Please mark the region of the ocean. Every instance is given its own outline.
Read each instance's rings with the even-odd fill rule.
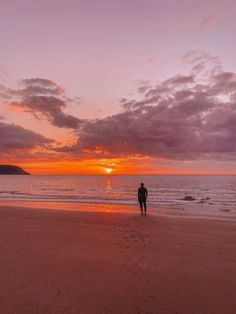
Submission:
[[[29,203],[44,204],[44,207],[51,207],[52,204],[59,204],[60,209],[64,206],[68,209],[70,205],[79,209],[83,208],[82,204],[91,204],[95,209],[97,204],[112,205],[121,205],[113,208],[120,208],[124,211],[138,211],[137,196],[137,190],[141,182],[143,181],[149,192],[148,201],[148,209],[151,214],[162,214],[182,216],[193,216],[216,217],[234,219],[236,218],[236,176],[224,175],[217,176],[165,175],[62,175],[49,175],[11,176],[0,175],[0,204],[10,204],[13,202],[19,205]]]

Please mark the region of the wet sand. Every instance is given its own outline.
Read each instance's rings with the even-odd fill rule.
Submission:
[[[22,313],[26,314],[47,313],[118,313],[198,314],[207,313],[232,314],[236,313],[236,223],[228,221],[167,217],[143,216],[136,214],[62,211],[40,209],[0,207],[0,313]]]

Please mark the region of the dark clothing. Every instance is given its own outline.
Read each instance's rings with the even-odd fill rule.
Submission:
[[[141,186],[138,190],[138,199],[141,211],[142,214],[143,212],[143,207],[146,215],[146,200],[148,195],[148,191],[147,190],[145,187]]]
[[[143,199],[139,199],[139,203],[141,211],[142,213],[143,211],[143,207],[146,213],[146,199],[141,200]]]
[[[143,200],[147,200],[146,199],[148,195],[147,189],[144,187],[140,187],[138,190],[138,199],[141,200],[139,199]]]

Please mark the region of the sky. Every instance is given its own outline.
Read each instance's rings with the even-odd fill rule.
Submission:
[[[0,35],[1,40],[0,63],[0,164],[13,163],[23,167],[33,174],[71,174],[75,173],[102,174],[111,169],[114,174],[130,173],[177,174],[236,174],[236,60],[235,26],[236,4],[234,0],[164,0],[63,0],[0,0]]]

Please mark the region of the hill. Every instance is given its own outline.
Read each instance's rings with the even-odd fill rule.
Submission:
[[[21,168],[17,166],[11,165],[0,165],[0,175],[28,175],[30,174]]]

